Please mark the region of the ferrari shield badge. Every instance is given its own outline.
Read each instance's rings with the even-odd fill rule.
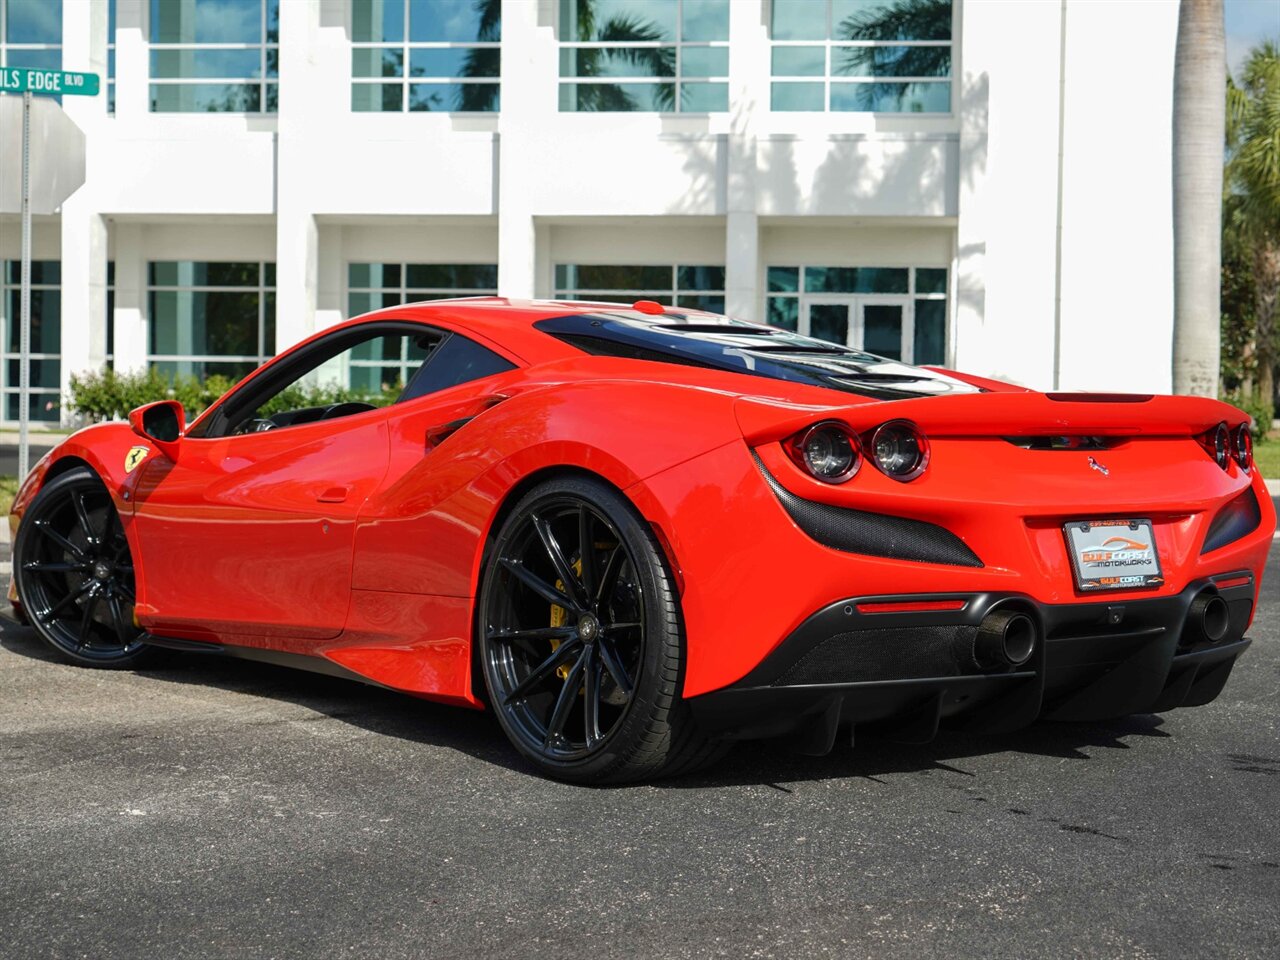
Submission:
[[[144,446],[135,446],[130,448],[126,456],[124,465],[126,473],[131,473],[137,466],[143,462],[150,452],[149,448]]]

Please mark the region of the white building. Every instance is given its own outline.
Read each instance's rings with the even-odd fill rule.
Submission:
[[[949,365],[1042,388],[1168,391],[1172,325],[1171,102],[1177,7],[1175,0],[100,0],[0,0],[0,64],[98,72],[104,79],[100,97],[68,97],[62,106],[88,136],[88,180],[56,216],[36,221],[35,416],[56,421],[71,373],[102,367],[239,375],[275,351],[349,315],[404,299],[494,291],[515,297],[672,300],[787,325],[907,360]],[[0,258],[4,258],[3,418],[16,417],[18,222],[0,218]],[[4,165],[16,163],[18,143],[1,144]]]

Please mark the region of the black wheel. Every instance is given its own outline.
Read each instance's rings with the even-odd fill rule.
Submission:
[[[480,595],[480,659],[490,700],[504,730],[518,750],[548,775],[576,782],[620,782],[680,771],[721,751],[697,736],[679,691],[682,677],[682,638],[677,597],[663,556],[649,528],[628,501],[603,482],[575,477],[547,481],[524,496],[505,520],[489,554]]]
[[[131,668],[154,651],[144,643],[144,632],[134,625],[135,585],[132,558],[117,512],[101,480],[88,468],[78,468],[54,479],[37,494],[23,516],[14,550],[14,572],[21,604],[32,626],[55,651],[73,663],[109,668]]]

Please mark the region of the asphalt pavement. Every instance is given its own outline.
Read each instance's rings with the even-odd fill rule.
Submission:
[[[148,672],[98,672],[58,664],[28,630],[4,624],[0,644],[0,953],[7,957],[920,957],[1277,957],[1280,945],[1280,542],[1276,540],[1251,648],[1219,699],[1208,707],[1096,724],[1040,724],[1010,737],[984,738],[945,733],[929,746],[906,746],[867,739],[824,758],[801,758],[769,745],[741,746],[714,770],[687,779],[619,789],[579,789],[539,779],[524,767],[490,718],[331,678],[243,662],[179,656]]]

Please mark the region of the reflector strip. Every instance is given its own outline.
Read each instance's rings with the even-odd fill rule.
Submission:
[[[1250,584],[1253,578],[1247,574],[1242,576],[1237,576],[1224,579],[1217,579],[1213,582],[1218,588],[1223,589]]]
[[[901,613],[910,612],[933,612],[962,610],[968,605],[966,600],[941,600],[939,601],[893,601],[860,603],[856,605],[858,612],[866,614]]]

